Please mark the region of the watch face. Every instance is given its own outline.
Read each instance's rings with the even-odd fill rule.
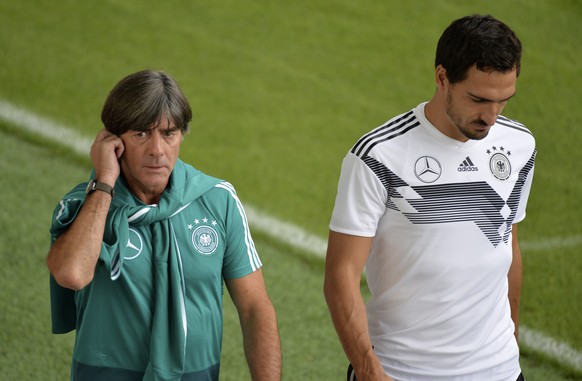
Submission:
[[[86,189],[86,193],[89,193],[95,190],[95,186],[96,182],[93,178],[88,184]]]
[[[109,194],[113,197],[114,193],[114,189],[110,186],[104,183],[100,183],[97,179],[92,179],[88,184],[86,189],[86,193],[88,194],[96,190],[99,190]]]

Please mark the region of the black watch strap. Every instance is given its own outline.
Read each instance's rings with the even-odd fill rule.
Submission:
[[[96,190],[102,191],[107,193],[111,195],[113,198],[114,194],[114,188],[109,185],[102,182],[96,179],[92,179],[88,184],[87,188],[86,189],[86,193],[89,194]]]

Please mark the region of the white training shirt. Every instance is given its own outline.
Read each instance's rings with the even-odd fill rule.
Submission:
[[[511,225],[523,220],[532,179],[536,151],[534,138],[524,125],[500,116],[486,138],[463,143],[445,136],[425,118],[424,102],[411,111],[396,117],[361,138],[344,159],[330,228],[334,231],[357,236],[375,237],[366,266],[367,282],[372,295],[367,307],[370,334],[375,350],[387,373],[397,380],[487,380],[514,381],[520,373],[519,354],[510,313],[507,274],[512,261]]]

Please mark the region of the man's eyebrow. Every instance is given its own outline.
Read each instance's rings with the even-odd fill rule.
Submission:
[[[504,99],[500,100],[494,100],[486,98],[473,94],[469,92],[468,95],[474,99],[477,100],[487,102],[504,102],[508,101],[517,94],[515,92],[510,96]]]
[[[172,124],[167,127],[163,128],[162,128],[158,125],[153,126],[149,129],[152,131],[156,129],[157,129],[160,131],[174,131],[179,130],[179,127],[173,124]]]

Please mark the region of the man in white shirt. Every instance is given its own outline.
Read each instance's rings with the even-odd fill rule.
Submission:
[[[525,209],[531,186],[536,151],[534,137],[525,126],[500,115],[508,100],[514,96],[516,81],[520,71],[521,43],[509,26],[490,16],[474,15],[456,20],[445,30],[438,43],[435,64],[436,91],[433,98],[394,118],[362,137],[344,158],[331,224],[326,264],[324,291],[336,330],[351,365],[347,380],[382,380],[513,381],[522,379],[517,338],[521,281],[521,257],[517,239],[517,223],[525,218]],[[360,279],[365,266],[371,300],[365,305],[360,292]]]

